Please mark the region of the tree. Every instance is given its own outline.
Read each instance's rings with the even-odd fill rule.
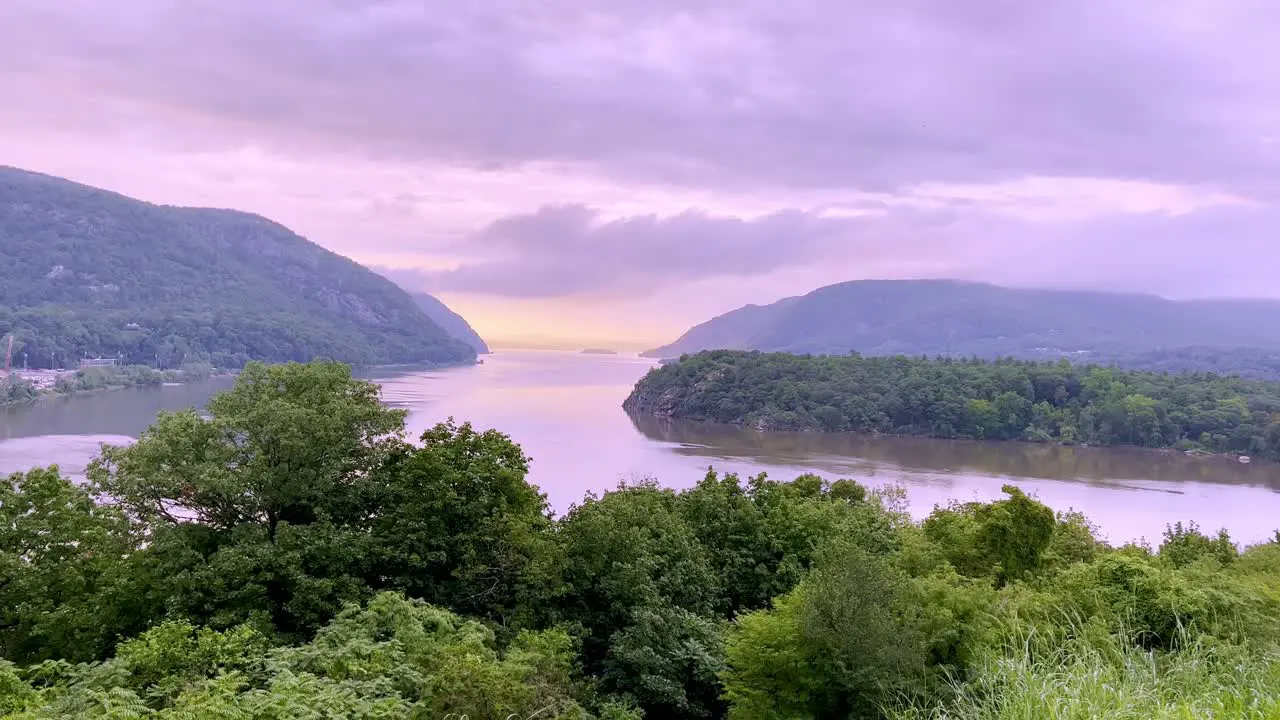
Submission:
[[[977,506],[975,514],[979,526],[975,540],[988,556],[999,564],[999,576],[1002,581],[1017,580],[1041,568],[1043,557],[1052,540],[1056,524],[1056,517],[1050,508],[1032,499],[1014,485],[1004,485],[1001,490],[1009,497],[1003,500]]]
[[[54,658],[89,660],[100,658],[111,649],[118,635],[135,632],[144,625],[149,608],[143,607],[132,557],[138,550],[138,540],[121,514],[114,509],[95,504],[89,494],[50,468],[15,474],[0,482],[0,657],[19,662],[31,662]]]
[[[1186,567],[1204,558],[1211,558],[1224,565],[1229,564],[1237,558],[1239,552],[1225,529],[1220,530],[1216,537],[1211,538],[1202,533],[1195,521],[1185,525],[1179,521],[1164,530],[1164,539],[1159,548],[1159,557],[1176,567]]]
[[[88,469],[95,491],[145,528],[150,537],[146,552],[154,586],[171,613],[224,629],[248,621],[293,640],[305,639],[345,604],[369,596],[362,568],[369,551],[367,525],[377,513],[376,473],[392,454],[401,451],[404,412],[381,406],[376,385],[352,378],[350,368],[337,362],[318,362],[306,364],[248,365],[232,389],[211,399],[207,417],[193,411],[162,414],[133,446],[107,447]]]
[[[109,651],[119,634],[137,632],[147,616],[131,557],[138,551],[138,540],[121,514],[110,507],[98,506],[89,495],[52,468],[15,474],[0,481],[0,651],[6,659],[27,662],[50,659],[93,660]]]
[[[716,645],[705,618],[712,618],[721,583],[693,529],[680,513],[678,495],[649,483],[617,489],[572,508],[560,526],[565,549],[565,577],[568,592],[560,608],[563,620],[582,634],[582,663],[586,672],[604,679],[604,691],[629,695],[639,701],[646,712],[659,713],[681,707],[698,716],[708,715],[707,707],[691,705],[696,698],[715,698],[720,693],[713,672],[708,676],[705,654]],[[672,640],[654,632],[663,624],[658,618],[667,618],[676,623],[671,632],[690,639],[700,650],[686,649],[686,658],[656,661],[672,649]],[[632,672],[643,667],[643,680]]]
[[[996,581],[1002,584],[1025,577],[1040,569],[1054,537],[1057,521],[1051,509],[1029,497],[1015,486],[1005,485],[1001,490],[1009,497],[992,503],[968,503],[935,510],[923,523],[926,536],[942,550],[953,567],[962,574],[972,577],[994,574]]]
[[[135,444],[125,447],[106,446],[88,472],[97,491],[140,520],[171,526],[189,519],[216,530],[229,530],[248,524],[262,526],[273,541],[281,523],[306,524],[323,517],[338,522],[363,516],[369,476],[400,443],[405,412],[380,405],[377,385],[352,378],[350,367],[337,362],[273,365],[250,363],[239,376],[233,389],[216,395],[208,404],[208,418],[194,411],[163,413]]]
[[[724,666],[723,621],[707,618],[681,608],[658,604],[635,608],[629,626],[611,636],[603,669],[603,686],[611,692],[631,700],[653,717],[710,718],[722,717],[724,711],[719,676]]]
[[[926,668],[925,645],[909,606],[909,581],[886,560],[852,544],[843,543],[830,547],[814,570],[797,589],[779,599],[771,610],[746,614],[735,623],[727,641],[727,668],[723,676],[730,720],[762,720],[781,717],[824,717],[863,718],[878,717],[883,704],[896,694],[912,689],[923,676]]]
[[[510,438],[493,430],[478,432],[469,424],[456,425],[452,420],[429,429],[421,437],[422,447],[401,449],[376,475],[376,516],[372,519],[367,570],[372,586],[393,588],[461,613],[486,617],[509,629],[534,626],[548,619],[561,585],[560,574],[563,562],[545,496],[527,482],[528,458]]]

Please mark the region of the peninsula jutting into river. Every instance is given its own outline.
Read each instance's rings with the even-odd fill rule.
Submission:
[[[844,431],[939,437],[1174,448],[1280,459],[1280,384],[1200,373],[1176,375],[1057,363],[845,356],[804,356],[709,350],[654,369],[641,379],[623,405],[629,412],[678,419],[727,423],[764,431]]]

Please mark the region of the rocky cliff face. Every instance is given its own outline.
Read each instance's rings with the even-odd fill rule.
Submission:
[[[677,415],[678,404],[682,394],[678,388],[672,387],[663,387],[647,384],[641,381],[633,390],[623,403],[623,409],[629,413],[646,415],[663,418],[671,418]]]
[[[713,368],[694,378],[681,378],[677,374],[682,368],[671,366],[652,369],[638,382],[624,402],[623,407],[626,412],[664,418],[673,418],[681,415],[681,404],[692,401],[696,402],[700,396],[725,376],[727,371],[722,368]]]

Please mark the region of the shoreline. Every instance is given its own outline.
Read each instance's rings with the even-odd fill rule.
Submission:
[[[1130,444],[1111,445],[1054,441],[1040,442],[1022,439],[993,439],[956,436],[952,437],[924,434],[879,432],[829,431],[809,428],[803,429],[769,429],[742,423],[730,423],[691,419],[648,413],[638,413],[624,409],[629,416],[642,416],[661,422],[679,423],[710,428],[735,429],[763,437],[770,436],[783,437],[791,435],[821,437],[899,438],[961,443],[983,446],[1010,445],[1032,447],[1051,447],[1074,448],[1085,450],[1110,450],[1119,449],[1166,455],[1178,455],[1193,459],[1236,462],[1240,464],[1258,463],[1280,466],[1280,462],[1258,457],[1230,452],[1215,452],[1198,448],[1154,447]]]
[[[164,376],[167,371],[149,368],[160,376],[152,381],[116,382],[107,382],[101,386],[89,387],[74,387],[70,389],[57,389],[56,383],[49,387],[36,387],[35,395],[17,400],[8,400],[0,401],[0,409],[37,404],[42,401],[105,392],[145,387],[158,387],[166,385],[185,385],[217,378],[234,376],[238,371],[212,371],[194,376],[169,378]],[[72,378],[84,377],[80,371],[66,372],[63,377]],[[128,374],[117,371],[111,379],[120,379]]]

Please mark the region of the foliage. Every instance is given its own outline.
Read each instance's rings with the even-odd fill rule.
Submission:
[[[122,387],[153,386],[168,382],[192,382],[208,378],[212,370],[207,364],[189,363],[179,368],[161,370],[144,365],[109,366],[84,368],[58,378],[53,389],[60,393],[70,393]]]
[[[624,405],[631,412],[692,420],[740,424],[762,430],[806,430],[887,433],[951,438],[1048,440],[1099,445],[1133,445],[1156,448],[1197,448],[1280,459],[1280,384],[1207,374],[1171,375],[1059,363],[912,358],[816,357],[713,350],[650,371],[637,385]]]
[[[12,404],[18,404],[30,402],[36,399],[39,395],[38,389],[31,383],[16,375],[0,377],[0,406]]]
[[[994,503],[952,503],[915,522],[905,512],[901,493],[806,474],[788,482],[715,473],[680,491],[645,482],[590,496],[558,519],[526,477],[530,460],[505,434],[448,421],[407,442],[402,412],[381,406],[376,388],[335,362],[251,366],[201,413],[166,414],[131,447],[105,447],[86,490],[51,469],[10,476],[0,490],[0,717],[223,718],[641,718],[930,718],[1148,716],[1264,717],[1274,712],[1280,627],[1280,542],[1238,549],[1228,536],[1174,522],[1158,548],[1107,546],[1080,513],[1058,513],[1012,486]]]
[[[924,672],[924,643],[911,618],[907,580],[886,560],[853,545],[831,552],[798,589],[787,596],[771,611],[762,611],[742,618],[729,646],[726,694],[732,705],[730,717],[739,720],[785,717],[876,717],[880,705],[894,693],[910,689],[914,675]]]
[[[1280,657],[1256,656],[1236,646],[1201,642],[1175,654],[1146,652],[1120,635],[1111,636],[1098,648],[1080,639],[1063,644],[1044,636],[1013,633],[1003,651],[993,651],[983,662],[974,679],[954,686],[954,699],[942,705],[919,702],[895,708],[888,715],[895,720],[1045,720],[1099,718],[1123,720],[1182,720],[1186,718],[1214,718],[1218,720],[1262,720],[1280,715]]]
[[[124,516],[112,508],[95,504],[89,494],[62,478],[54,467],[16,474],[0,481],[0,651],[6,659],[18,662],[31,662],[54,658],[85,661],[101,656],[115,643],[117,633],[135,632],[146,619],[137,616],[147,611],[135,605],[133,575],[130,560],[139,543]]]
[[[273,539],[281,523],[304,524],[323,518],[340,522],[360,513],[359,503],[368,477],[398,443],[405,411],[386,408],[380,403],[376,386],[352,378],[350,367],[333,361],[308,364],[248,365],[238,377],[233,389],[215,396],[208,405],[208,418],[193,410],[162,414],[134,445],[105,448],[88,472],[97,490],[143,521],[173,526],[189,518],[214,529],[229,530],[247,523],[262,525]]]
[[[157,206],[53,177],[0,167],[0,301],[0,338],[12,332],[32,368],[69,367],[80,357],[120,357],[127,363],[173,368],[196,360],[225,368],[243,366],[248,360],[305,361],[322,356],[360,364],[410,363],[449,364],[470,362],[476,354],[467,344],[453,339],[418,309],[411,298],[389,281],[347,259],[327,251],[262,217],[230,211]]]
[[[934,511],[923,523],[924,532],[943,551],[951,565],[965,575],[980,576],[994,571],[1000,583],[1023,578],[1040,569],[1054,537],[1057,521],[1051,509],[1031,499],[1016,487],[1005,485],[1002,490],[1009,498],[991,503],[965,503]]]
[[[404,412],[381,405],[375,385],[352,378],[350,367],[332,362],[265,366],[251,363],[238,377],[234,388],[213,398],[205,413],[166,413],[130,447],[106,447],[88,471],[96,490],[146,529],[152,539],[146,553],[156,591],[173,612],[224,629],[247,621],[290,640],[306,639],[348,602],[360,600],[381,589],[396,589],[518,629],[532,622],[515,615],[539,612],[537,600],[556,591],[559,564],[543,497],[524,480],[528,464],[521,450],[502,435],[447,423],[426,431],[417,448],[402,441]]]
[[[283,718],[314,717],[373,718],[466,717],[489,720],[529,717],[587,720],[592,717],[573,697],[578,689],[571,676],[572,648],[569,637],[560,630],[522,633],[502,652],[495,647],[492,633],[482,625],[428,605],[388,593],[373,598],[367,608],[349,607],[308,644],[270,649],[263,637],[245,626],[218,633],[178,622],[165,623],[121,645],[114,658],[101,665],[43,665],[26,670],[27,683],[5,668],[0,668],[7,706],[0,704],[10,718],[79,717],[147,718]],[[614,712],[613,719],[636,715]]]
[[[370,527],[371,550],[364,560],[374,576],[388,578],[387,586],[469,614],[487,617],[503,627],[524,627],[548,617],[547,609],[560,589],[561,548],[552,538],[552,524],[545,497],[525,480],[529,459],[508,437],[492,430],[478,432],[467,424],[459,426],[450,420],[424,432],[419,448],[401,448],[381,468],[373,504],[380,508]]]
[[[1216,537],[1210,538],[1201,533],[1198,526],[1193,522],[1185,526],[1179,521],[1167,528],[1159,552],[1161,558],[1179,567],[1186,567],[1204,558],[1212,558],[1223,564],[1231,563],[1238,555],[1237,549],[1225,531],[1221,531]]]

